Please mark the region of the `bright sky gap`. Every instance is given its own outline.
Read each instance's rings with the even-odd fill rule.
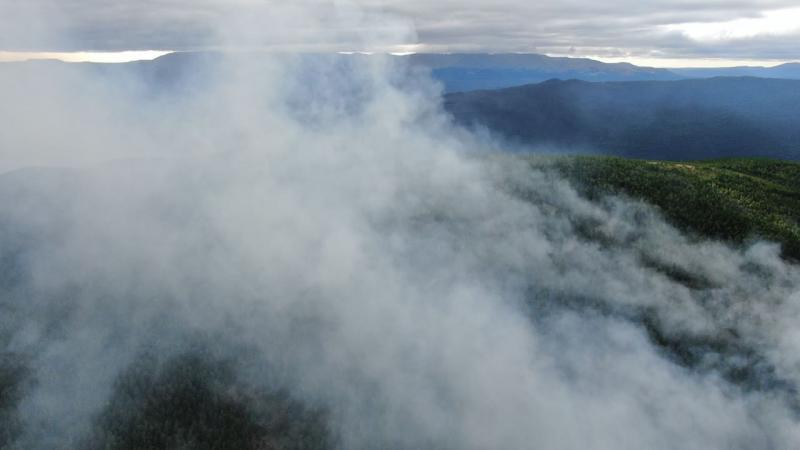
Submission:
[[[99,52],[20,52],[0,51],[0,62],[24,61],[33,60],[58,60],[66,62],[116,63],[121,63],[144,60],[152,60],[164,55],[171,53],[171,51],[153,50],[146,50],[144,51]]]

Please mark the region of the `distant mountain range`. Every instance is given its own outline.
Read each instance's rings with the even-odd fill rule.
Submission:
[[[552,57],[536,54],[416,54],[407,56],[412,65],[429,68],[434,78],[443,84],[446,92],[468,91],[482,89],[494,89],[540,82],[552,79],[578,79],[588,81],[673,80],[682,77],[665,69],[641,67],[626,63],[617,63],[611,64],[583,58]]]
[[[670,69],[643,67],[627,63],[606,63],[584,58],[553,57],[536,54],[417,54],[408,56],[412,65],[429,68],[433,77],[443,84],[445,92],[456,92],[510,87],[542,82],[552,79],[594,81],[665,81],[691,78],[732,77],[746,76],[768,78],[800,79],[800,63],[789,63],[773,67],[692,68]]]
[[[606,63],[584,58],[553,57],[536,54],[416,54],[408,56],[412,65],[430,69],[432,76],[444,86],[445,92],[454,92],[502,88],[542,82],[552,79],[594,81],[665,81],[692,78],[707,78],[725,76],[745,76],[769,78],[800,79],[800,63],[789,63],[773,67],[692,68],[670,69],[643,67],[627,63]]]
[[[433,78],[441,83],[445,92],[492,89],[536,83],[552,79],[579,79],[590,81],[669,80],[682,78],[666,69],[647,68],[625,63],[609,64],[589,59],[554,57],[535,54],[415,54],[403,56],[391,56],[391,61],[397,63],[398,69],[408,67],[430,71]],[[3,66],[47,66],[50,71],[58,65],[75,69],[95,71],[116,78],[123,76],[135,75],[154,88],[181,88],[181,82],[199,71],[195,69],[202,65],[206,67],[224,64],[225,57],[257,59],[258,53],[225,55],[213,52],[186,52],[168,54],[151,61],[141,61],[121,64],[61,63],[54,61],[34,61],[26,63],[8,63]],[[310,74],[314,74],[313,65],[322,61],[330,67],[344,70],[369,56],[361,54],[307,54],[300,60],[311,67]]]
[[[411,67],[430,71],[431,76],[440,83],[446,93],[488,89],[497,89],[541,82],[553,79],[593,81],[665,81],[692,78],[705,78],[721,76],[748,76],[772,78],[800,79],[800,63],[790,63],[774,67],[694,68],[670,69],[642,67],[627,63],[607,63],[585,58],[553,57],[537,54],[412,54],[392,57],[395,61],[405,63]],[[181,82],[197,73],[197,66],[219,63],[223,60],[221,52],[183,52],[169,54],[150,61],[143,61],[120,64],[65,64],[52,61],[21,63],[7,63],[0,66],[48,65],[50,71],[57,65],[76,67],[96,71],[114,77],[133,74],[142,79],[155,88],[181,89]],[[308,54],[303,61],[335,61],[334,66],[342,67],[367,57],[361,54]],[[236,54],[246,58],[259,58],[257,54]]]
[[[391,57],[399,73],[409,67],[429,71],[445,87],[444,105],[458,123],[471,127],[483,127],[523,148],[551,146],[558,151],[570,150],[654,159],[701,159],[734,156],[764,156],[800,160],[800,80],[787,79],[800,76],[800,64],[788,64],[771,68],[685,69],[670,70],[638,67],[630,64],[609,64],[581,58],[557,58],[532,54],[416,54]],[[15,79],[46,79],[61,71],[91,71],[121,85],[143,87],[143,95],[167,95],[202,91],[205,82],[230,61],[218,53],[173,53],[153,60],[120,64],[70,64],[51,61],[0,64],[0,81],[12,85]],[[327,77],[332,77],[356,93],[361,87],[357,66],[371,55],[304,55],[299,75],[309,90],[295,100],[302,104]],[[719,74],[737,75],[742,73],[759,74],[765,78],[745,77],[685,78]],[[257,59],[257,54],[238,54],[232,58]],[[486,90],[510,85],[517,87]]]
[[[537,84],[491,91],[452,93],[445,96],[445,107],[459,123],[468,127],[484,128],[524,148],[553,146],[559,150],[591,151],[606,154],[641,158],[681,160],[741,156],[767,156],[796,160],[800,158],[800,81],[744,77],[721,77],[720,78],[667,81],[607,82],[596,83],[574,80],[567,81],[553,80]]]
[[[674,73],[687,78],[705,78],[723,76],[745,76],[769,78],[800,79],[800,63],[787,63],[773,67],[742,67],[720,68],[695,68],[669,69]]]

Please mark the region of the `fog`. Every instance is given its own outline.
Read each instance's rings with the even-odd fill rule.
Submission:
[[[800,270],[780,259],[778,246],[758,241],[741,248],[684,235],[665,222],[651,206],[616,196],[592,202],[554,172],[534,167],[453,126],[439,105],[439,88],[422,74],[377,56],[342,60],[262,53],[223,55],[201,64],[178,93],[150,95],[146,83],[133,77],[113,78],[68,66],[17,65],[0,67],[0,163],[1,373],[10,387],[0,391],[1,436],[10,448],[86,448],[125,446],[117,428],[154,400],[137,398],[178,360],[190,354],[226,369],[198,371],[214,380],[212,392],[257,417],[262,392],[280,392],[302,421],[319,423],[325,438],[317,447],[349,448],[570,449],[796,448],[800,440],[798,420]],[[301,10],[269,19],[314,28],[320,20],[333,20],[348,33],[373,20],[350,10],[335,18],[306,17]],[[270,24],[238,19],[220,25],[220,43],[247,41]],[[254,443],[252,448],[311,448],[315,441],[304,438]],[[359,35],[364,41],[394,39],[383,30]],[[203,447],[188,435],[174,446]],[[404,22],[387,29],[413,35]],[[175,404],[174,416],[187,413]]]

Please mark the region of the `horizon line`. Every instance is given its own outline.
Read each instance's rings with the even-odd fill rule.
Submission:
[[[548,53],[502,51],[468,52],[435,52],[391,51],[381,52],[356,50],[329,52],[346,55],[357,54],[363,55],[384,54],[396,56],[406,56],[418,54],[433,54],[437,55],[458,54],[481,54],[490,55],[513,54],[526,54],[577,59],[589,59],[605,63],[627,63],[641,67],[671,69],[694,68],[773,67],[785,64],[800,62],[799,60],[754,59],[740,58],[688,58],[621,56],[611,57],[591,54],[583,55]],[[189,53],[194,51],[158,50],[91,51],[54,52],[50,51],[0,51],[0,62],[20,62],[42,60],[53,60],[68,63],[101,63],[112,64],[154,60],[162,56],[175,53]]]

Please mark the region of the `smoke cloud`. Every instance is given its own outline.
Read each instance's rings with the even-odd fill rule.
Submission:
[[[385,58],[228,54],[201,61],[179,93],[149,95],[146,83],[133,77],[113,78],[71,66],[8,65],[1,69],[0,202],[0,352],[0,439],[11,448],[81,448],[138,446],[290,448],[556,448],[560,449],[795,448],[800,440],[798,424],[800,270],[780,259],[778,246],[760,241],[744,248],[689,237],[670,226],[649,205],[616,196],[590,202],[555,173],[484,149],[484,143],[452,127],[437,102],[437,88],[420,75]],[[246,430],[217,442],[203,439],[204,427],[164,444],[142,424],[145,416],[182,430],[179,416],[195,414],[180,399],[202,397],[229,430]],[[333,19],[344,30],[361,30],[372,18],[349,12],[332,19],[292,14],[271,19],[302,28]],[[220,27],[220,42],[252,41],[257,28],[238,19]],[[389,40],[383,31],[360,39]],[[390,30],[414,34],[401,23]]]

